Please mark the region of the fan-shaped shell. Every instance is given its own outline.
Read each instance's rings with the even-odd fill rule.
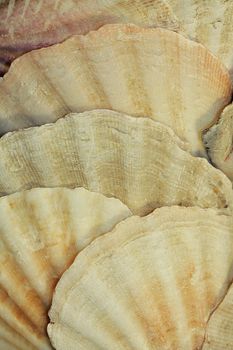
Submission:
[[[232,20],[233,14],[233,2],[230,0],[213,0],[209,1],[197,0],[167,0],[167,4],[171,6],[175,16],[186,34],[190,37],[206,46],[211,51],[223,62],[230,71],[233,78],[233,24]]]
[[[229,350],[233,349],[233,286],[231,286],[228,292],[223,300],[214,312],[210,318],[206,332],[205,343],[202,350],[221,350],[219,349]]]
[[[174,32],[158,28],[154,29],[139,28],[133,25],[117,25],[106,25],[96,32],[92,32],[85,36],[76,36],[59,45],[31,52],[16,60],[0,85],[0,98],[2,102],[0,108],[1,133],[23,127],[54,121],[70,112],[78,112],[100,108],[112,109],[135,116],[146,116],[170,126],[184,140],[190,142],[194,154],[206,154],[200,136],[201,131],[209,127],[230,99],[231,91],[231,84],[229,74],[223,65],[202,46]]]
[[[7,196],[0,199],[0,264],[1,268],[0,279],[0,342],[11,342],[12,346],[17,342],[17,349],[21,350],[34,349],[51,349],[46,333],[47,319],[47,311],[50,305],[53,291],[58,279],[64,271],[72,262],[77,253],[98,236],[110,230],[120,221],[131,215],[130,210],[117,199],[107,198],[100,194],[90,192],[82,188],[73,190],[61,188],[51,189],[36,189]]]
[[[50,45],[54,43],[60,42],[74,34],[84,34],[91,30],[94,30],[107,23],[132,23],[144,26],[156,26],[169,28],[173,30],[177,30],[179,26],[169,6],[167,5],[165,0],[126,0],[122,1],[116,0],[85,0],[47,1],[29,0],[27,1],[7,1],[1,9],[0,14],[0,73],[4,73],[7,69],[10,62],[18,56],[33,49]]]
[[[186,146],[174,133],[170,128],[146,118],[136,118],[106,110],[97,110],[80,114],[72,114],[54,124],[37,127],[5,135],[0,141],[0,190],[2,194],[35,187],[50,187],[59,186],[76,187],[81,186],[93,191],[118,198],[124,203],[135,213],[142,215],[150,212],[157,207],[176,204],[188,206],[197,205],[203,207],[232,207],[232,184],[221,172],[215,169],[204,159],[194,157],[184,150]]]
[[[217,124],[211,127],[204,135],[204,142],[208,151],[209,156],[214,165],[215,165],[220,169],[233,181],[233,155],[232,151],[233,129],[233,105],[228,105],[224,110]]]
[[[193,208],[172,207],[158,209],[147,217],[132,217],[117,225],[113,231],[96,240],[89,246],[83,250],[59,281],[54,294],[50,316],[51,322],[47,328],[53,344],[57,350],[70,349],[77,349],[77,343],[80,349],[91,350],[103,349],[120,350],[133,349],[138,350],[199,349],[204,339],[205,326],[211,311],[223,296],[233,275],[233,233],[232,216],[227,216],[216,210]]]

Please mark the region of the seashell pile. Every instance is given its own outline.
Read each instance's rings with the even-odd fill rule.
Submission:
[[[229,0],[65,0],[0,0],[0,290],[0,350],[233,350],[233,103],[233,2]]]

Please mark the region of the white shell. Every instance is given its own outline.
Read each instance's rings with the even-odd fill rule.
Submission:
[[[186,150],[186,145],[178,138],[170,128],[146,118],[135,118],[115,112],[106,110],[97,110],[80,114],[73,114],[61,119],[54,124],[37,127],[5,135],[0,141],[0,193],[7,194],[24,189],[35,187],[52,187],[61,186],[76,187],[81,186],[93,191],[118,198],[129,207],[132,212],[143,215],[152,211],[157,207],[175,205],[210,207],[222,208],[227,207],[233,208],[233,195],[231,182],[219,171],[215,169],[204,159],[191,156]]]
[[[211,127],[204,135],[204,142],[207,149],[208,154],[211,160],[215,166],[220,169],[233,181],[233,151],[232,147],[233,139],[233,105],[231,104],[225,108],[217,124]]]
[[[224,299],[213,313],[210,318],[206,332],[205,343],[202,350],[218,350],[222,349],[227,350],[233,350],[233,286],[232,284]]]
[[[52,189],[46,188],[44,189],[36,189],[7,196],[0,199],[0,264],[1,268],[0,279],[0,342],[7,341],[21,350],[36,349],[44,350],[51,349],[46,332],[48,319],[47,312],[50,306],[53,290],[58,280],[66,268],[71,264],[77,253],[97,237],[111,230],[115,224],[131,215],[130,210],[117,199],[107,198],[100,194],[90,192],[81,188],[75,190],[60,188]]]
[[[204,47],[174,32],[158,28],[154,29],[142,28],[132,25],[115,25],[107,25],[95,32],[91,32],[85,36],[74,36],[61,44],[52,46],[48,48],[33,51],[16,60],[0,85],[0,115],[1,133],[24,127],[52,122],[70,112],[80,112],[100,108],[106,108],[136,116],[145,116],[161,122],[171,127],[181,139],[190,142],[193,154],[206,155],[200,135],[203,130],[210,126],[230,99],[231,93],[231,83],[229,75],[224,66]]]
[[[80,253],[71,266],[63,275],[57,285],[49,314],[51,322],[48,327],[48,332],[52,342],[57,350],[70,349],[78,349],[93,350],[101,349],[122,350],[159,350],[176,349],[183,350],[200,349],[204,339],[205,327],[211,312],[224,295],[233,276],[233,225],[232,216],[228,216],[216,210],[193,208],[172,207],[158,209],[146,217],[132,217],[117,225],[113,231],[97,239]]]
[[[223,62],[230,71],[232,77],[233,79],[233,23],[232,19],[233,15],[233,4],[232,0],[213,0],[209,1],[197,0],[166,0],[167,4],[171,6],[172,10],[184,32],[191,38],[203,44]]]

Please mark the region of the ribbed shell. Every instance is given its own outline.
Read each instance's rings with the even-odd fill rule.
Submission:
[[[0,193],[4,194],[34,187],[48,187],[61,186],[76,187],[81,186],[93,191],[118,198],[129,207],[132,212],[142,215],[150,212],[157,207],[168,205],[178,205],[190,206],[197,205],[203,207],[232,208],[233,195],[231,182],[219,171],[215,169],[204,159],[193,157],[185,150],[186,146],[174,133],[170,128],[146,118],[136,118],[106,110],[98,110],[79,114],[72,114],[52,124],[28,129],[5,135],[0,141]]]
[[[107,198],[100,194],[90,192],[84,189],[47,189],[36,189],[7,196],[0,199],[0,264],[1,268],[0,279],[0,342],[8,342],[19,350],[39,349],[44,350],[51,349],[46,330],[48,320],[47,311],[50,306],[53,290],[59,278],[67,267],[71,264],[77,253],[98,236],[112,229],[115,224],[131,215],[130,210],[117,199]]]
[[[11,327],[1,318],[0,319],[0,349],[3,350],[16,350],[20,349],[27,350],[36,350],[36,347],[35,347],[22,336]]]
[[[50,45],[54,43],[60,42],[74,34],[86,34],[88,31],[97,29],[104,24],[109,23],[132,23],[144,26],[154,26],[165,27],[174,30],[178,30],[179,26],[171,10],[164,0],[126,0],[122,1],[116,0],[87,0],[83,1],[77,0],[72,0],[40,1],[36,0],[16,1],[8,0],[5,5],[1,7],[0,12],[0,74],[4,73],[8,68],[9,63],[18,56],[33,49]]]
[[[213,126],[205,133],[204,138],[204,142],[209,156],[214,165],[215,165],[220,169],[233,181],[233,155],[232,151],[233,143],[233,105],[228,105],[224,110],[217,124]]]
[[[184,140],[190,142],[193,154],[206,154],[200,136],[202,130],[210,126],[230,99],[231,91],[231,84],[229,74],[223,65],[202,46],[176,33],[163,29],[147,29],[134,26],[135,25],[106,25],[96,32],[92,32],[85,36],[75,36],[61,44],[28,53],[14,62],[11,69],[0,85],[0,133],[32,125],[37,125],[55,121],[69,112],[80,112],[100,108],[112,109],[135,116],[146,116],[170,126]]]
[[[232,217],[211,209],[172,207],[157,209],[151,215],[142,218],[132,217],[117,225],[112,232],[96,240],[81,252],[69,269],[63,275],[56,288],[49,314],[51,322],[48,327],[50,339],[57,350],[70,349],[78,349],[93,350],[107,349],[116,350],[163,350],[167,349],[191,350],[200,349],[204,338],[206,323],[211,311],[222,298],[233,276],[233,232]]]
[[[209,1],[201,0],[166,0],[167,4],[172,7],[173,13],[186,34],[191,38],[203,44],[212,52],[219,57],[219,58],[226,66],[230,71],[232,77],[233,79],[233,23],[232,19],[233,15],[233,4],[232,0],[213,0]]]
[[[233,284],[229,290],[222,302],[214,312],[209,320],[207,329],[206,334],[206,338],[205,343],[202,350],[218,350],[222,349],[227,350],[233,350]]]

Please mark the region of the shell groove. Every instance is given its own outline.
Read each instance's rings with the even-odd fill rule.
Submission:
[[[204,142],[209,156],[214,165],[215,165],[221,170],[233,181],[233,151],[232,147],[233,139],[233,105],[231,104],[225,108],[223,112],[220,117],[219,121],[208,130],[204,135]]]
[[[0,263],[1,267],[0,280],[0,343],[9,343],[8,347],[13,346],[20,350],[51,349],[46,330],[48,320],[47,311],[50,306],[54,288],[58,280],[67,267],[71,264],[76,255],[80,251],[94,239],[113,228],[115,224],[131,215],[130,210],[117,199],[107,198],[100,194],[90,192],[81,188],[75,190],[60,188],[53,189],[43,188],[13,194],[0,199]]]
[[[78,343],[80,349],[91,350],[103,349],[120,350],[164,350],[170,349],[189,350],[200,349],[204,339],[205,327],[212,309],[223,297],[233,276],[233,253],[232,249],[233,237],[232,217],[211,209],[172,207],[158,209],[146,217],[132,217],[117,225],[113,231],[97,239],[80,253],[71,266],[63,275],[57,285],[49,314],[51,322],[48,327],[48,332],[52,342],[57,350],[76,349]]]
[[[122,1],[116,0],[88,0],[82,1],[78,0],[54,1],[48,1],[29,0],[25,1],[9,1],[1,7],[0,12],[0,74],[4,73],[8,70],[8,65],[18,56],[33,49],[43,47],[60,42],[75,34],[85,34],[91,30],[97,29],[103,25],[109,23],[132,23],[143,26],[154,26],[165,27],[174,30],[178,30],[178,24],[165,0],[126,0]],[[27,35],[30,31],[30,36]]]
[[[222,302],[214,312],[210,318],[207,329],[206,334],[206,339],[202,350],[218,350],[220,349],[229,350],[233,349],[233,286],[231,286],[228,292]]]
[[[211,125],[224,107],[229,101],[231,94],[231,83],[229,75],[224,66],[204,47],[174,32],[159,28],[142,28],[132,25],[107,25],[95,32],[91,32],[85,36],[74,36],[61,44],[52,46],[48,48],[33,51],[16,60],[0,85],[0,95],[1,103],[0,110],[1,134],[24,127],[52,122],[70,112],[81,112],[94,109],[103,108],[111,109],[135,116],[146,116],[170,126],[180,138],[190,143],[194,155],[205,155],[205,150],[200,137],[201,131]]]
[[[209,1],[197,0],[166,0],[168,5],[172,8],[174,14],[183,30],[188,36],[204,45],[222,61],[230,71],[232,77],[233,79],[233,24],[232,20],[233,12],[233,2],[230,0],[213,0]]]
[[[221,172],[213,168],[205,159],[194,157],[184,150],[188,147],[178,138],[170,128],[146,118],[135,118],[115,112],[106,110],[97,110],[78,114],[71,114],[53,124],[36,127],[6,135],[0,140],[0,193],[7,194],[17,191],[34,187],[76,187],[80,186],[105,195],[118,198],[129,207],[132,212],[141,215],[148,213],[158,207],[168,205],[176,205],[225,208],[229,206],[232,210],[232,184]]]

